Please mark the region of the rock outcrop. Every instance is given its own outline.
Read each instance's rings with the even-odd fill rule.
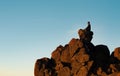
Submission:
[[[88,26],[84,29],[80,29],[78,32],[80,39],[77,39],[73,38],[69,43],[64,46],[61,45],[56,48],[52,53],[52,54],[51,58],[42,58],[37,60],[35,64],[34,72],[34,76],[120,76],[120,47],[115,49],[111,55],[110,56],[110,52],[107,46],[105,45],[96,45],[96,46],[93,44],[91,42],[93,36],[93,32],[91,31],[91,27],[90,22],[88,22]]]

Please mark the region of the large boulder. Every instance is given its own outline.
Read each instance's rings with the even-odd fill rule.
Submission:
[[[71,57],[75,54],[78,49],[78,48],[82,48],[84,46],[83,43],[84,42],[82,42],[78,39],[73,38],[69,43],[69,47],[70,57]]]
[[[120,47],[116,48],[112,53],[110,59],[109,72],[110,73],[114,73],[112,76],[115,74],[116,76],[117,72],[120,72]]]
[[[60,61],[62,50],[63,52],[64,47],[61,45],[57,47],[55,51],[52,52],[52,60],[53,58],[56,62]]]
[[[114,57],[118,59],[119,61],[120,59],[120,47],[119,47],[115,49],[114,53]]]

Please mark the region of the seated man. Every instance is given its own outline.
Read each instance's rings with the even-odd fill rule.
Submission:
[[[93,32],[91,31],[91,27],[90,22],[88,22],[88,26],[84,29],[80,29],[78,32],[79,36],[81,41],[86,42],[91,42],[93,36]]]

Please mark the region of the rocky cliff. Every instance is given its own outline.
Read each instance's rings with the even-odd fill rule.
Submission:
[[[90,22],[88,22],[88,26],[84,29],[80,29],[78,32],[80,39],[77,39],[73,38],[69,43],[64,46],[61,45],[56,48],[52,53],[52,54],[51,58],[42,58],[37,60],[35,64],[34,72],[34,76],[120,76],[120,47],[116,48],[110,56],[110,52],[107,46],[105,45],[96,45],[96,46],[93,44],[91,42],[93,34],[92,30],[91,32],[91,27]]]

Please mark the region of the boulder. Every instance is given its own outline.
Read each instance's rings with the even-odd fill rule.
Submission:
[[[114,53],[114,57],[118,59],[119,61],[120,59],[120,47],[119,47],[115,49]]]

